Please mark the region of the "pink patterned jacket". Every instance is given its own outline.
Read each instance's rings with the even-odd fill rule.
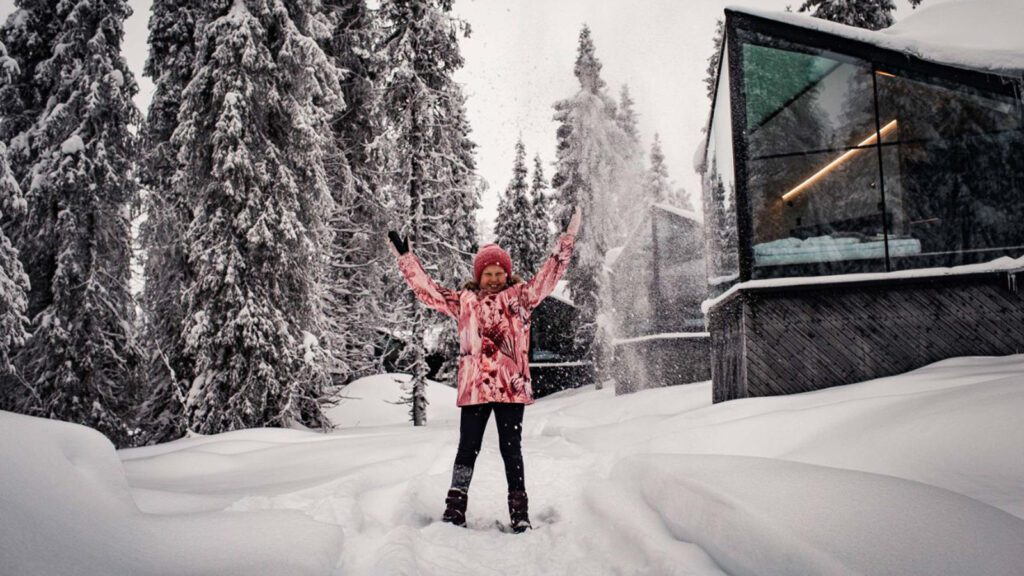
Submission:
[[[399,267],[407,283],[421,302],[432,308],[456,319],[460,343],[458,378],[457,405],[462,406],[494,402],[532,404],[534,400],[528,362],[531,314],[538,304],[551,293],[567,268],[573,252],[574,236],[562,233],[553,251],[533,279],[507,288],[499,293],[483,296],[472,290],[451,290],[437,285],[427,274],[416,256],[411,251],[399,257]]]

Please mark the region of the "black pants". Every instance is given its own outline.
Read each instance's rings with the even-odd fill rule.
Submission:
[[[525,484],[521,444],[524,404],[506,403],[490,403],[486,404],[466,406],[461,409],[460,438],[452,478],[452,487],[467,491],[471,480],[476,459],[481,447],[484,431],[491,412],[494,412],[498,431],[500,452],[504,461],[507,482],[509,491],[525,491]]]

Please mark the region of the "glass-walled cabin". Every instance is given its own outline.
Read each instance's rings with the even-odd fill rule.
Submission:
[[[719,290],[738,280],[875,272],[953,266],[1024,255],[1024,118],[1019,83],[996,75],[938,65],[872,45],[747,14],[727,10],[725,42],[704,159],[704,192],[708,279]]]

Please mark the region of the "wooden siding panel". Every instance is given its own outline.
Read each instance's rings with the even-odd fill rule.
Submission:
[[[945,358],[968,355],[1003,355],[1024,351],[1024,295],[1009,289],[1005,275],[990,274],[971,277],[953,277],[898,283],[853,284],[792,288],[750,289],[710,312],[713,394],[715,402],[734,398],[802,392],[905,372]]]

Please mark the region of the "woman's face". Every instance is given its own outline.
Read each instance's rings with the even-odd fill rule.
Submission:
[[[504,270],[501,266],[492,264],[484,268],[480,277],[480,286],[481,290],[485,295],[499,292],[506,287],[507,280],[507,276]]]

